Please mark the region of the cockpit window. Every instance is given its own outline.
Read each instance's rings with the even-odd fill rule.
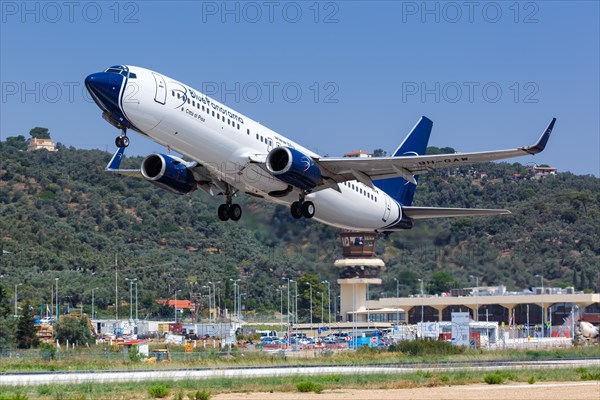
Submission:
[[[136,79],[137,75],[134,73],[130,73],[127,68],[124,68],[120,66],[114,66],[109,68],[104,72],[119,74],[125,77],[128,77],[132,79]]]

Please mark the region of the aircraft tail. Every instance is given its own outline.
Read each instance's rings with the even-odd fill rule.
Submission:
[[[420,155],[424,155],[428,144],[433,123],[431,120],[424,116],[422,116],[401,144],[396,150],[392,156],[396,157]],[[373,184],[403,205],[410,206],[412,203],[416,187],[416,185],[400,177],[382,179],[373,181]],[[418,181],[418,176],[415,176],[415,181]]]

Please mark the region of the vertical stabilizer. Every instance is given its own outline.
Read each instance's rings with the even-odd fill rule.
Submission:
[[[431,120],[424,116],[422,116],[401,144],[396,150],[392,156],[397,157],[420,155],[424,155],[428,144],[433,123]],[[392,178],[373,180],[374,185],[383,191],[403,205],[410,206],[412,203],[416,187],[417,186],[400,177]],[[415,180],[418,181],[418,176],[415,176]]]

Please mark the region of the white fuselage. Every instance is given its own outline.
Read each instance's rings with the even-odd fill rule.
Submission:
[[[295,189],[282,197],[273,197],[268,193],[286,190],[288,185],[271,175],[261,164],[251,161],[265,158],[269,151],[278,146],[292,147],[311,157],[319,157],[315,153],[182,83],[147,69],[129,66],[130,71],[136,74],[136,79],[128,79],[122,89],[120,104],[125,116],[139,132],[153,140],[176,151],[206,167],[216,179],[223,180],[237,189],[275,203],[288,205],[298,200],[300,191]],[[338,185],[339,190],[325,189],[305,196],[316,205],[314,218],[324,223],[344,229],[368,231],[381,230],[400,219],[402,213],[400,205],[381,190],[371,188],[357,181],[349,181]]]

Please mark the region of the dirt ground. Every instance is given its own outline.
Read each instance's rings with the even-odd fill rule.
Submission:
[[[221,394],[216,395],[211,399],[216,400],[327,400],[411,400],[419,399],[454,400],[580,400],[600,400],[600,381],[570,383],[569,382],[525,384],[485,385],[480,384],[474,385],[402,389],[378,390],[338,390],[324,391],[320,394],[291,392],[287,393],[270,393],[262,392],[242,394],[243,393]]]

